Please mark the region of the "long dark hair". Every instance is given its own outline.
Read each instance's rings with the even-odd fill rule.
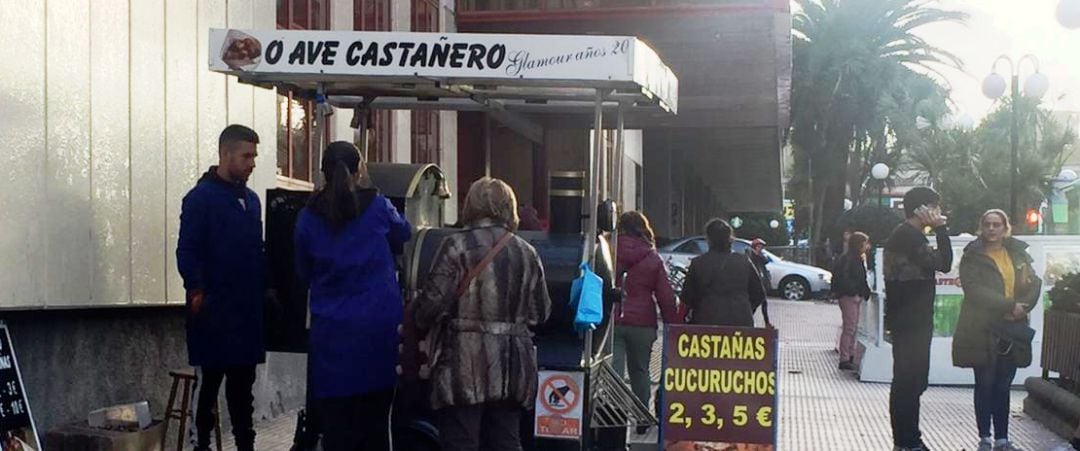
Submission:
[[[628,211],[621,215],[618,222],[617,229],[620,234],[630,235],[641,239],[655,246],[655,234],[647,217],[639,211]]]
[[[733,236],[733,229],[726,220],[715,218],[707,222],[705,227],[706,237],[712,250],[723,252],[730,252],[732,248]]]
[[[314,194],[309,205],[315,213],[325,219],[335,231],[339,230],[359,215],[359,209],[353,177],[360,170],[361,158],[358,148],[354,144],[344,141],[337,141],[328,145],[322,157],[321,170],[326,182],[325,186]]]

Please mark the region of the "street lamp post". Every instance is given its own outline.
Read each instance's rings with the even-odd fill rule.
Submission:
[[[1019,79],[1021,66],[1026,61],[1031,61],[1035,71],[1025,81],[1023,87],[1023,96],[1033,99],[1039,99],[1046,93],[1049,87],[1049,81],[1047,77],[1039,72],[1039,63],[1037,58],[1031,55],[1023,55],[1016,64],[1009,56],[1001,55],[993,64],[991,74],[984,79],[982,88],[984,95],[992,99],[998,99],[1004,94],[1006,87],[1006,81],[997,71],[998,64],[1002,61],[1008,62],[1011,79],[1010,137],[1011,151],[1010,178],[1010,215],[1015,218],[1018,211],[1018,176],[1019,144],[1018,124],[1019,118],[1017,106],[1021,93]]]
[[[1062,26],[1071,30],[1080,29],[1080,0],[1061,0],[1056,10],[1057,19]]]
[[[890,167],[884,163],[876,163],[871,169],[871,176],[880,183],[879,194],[879,205],[884,205],[884,197],[885,181],[890,173]]]

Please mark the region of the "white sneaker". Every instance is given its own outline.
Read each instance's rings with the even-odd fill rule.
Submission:
[[[994,443],[992,439],[988,437],[983,437],[980,441],[976,451],[994,451]]]

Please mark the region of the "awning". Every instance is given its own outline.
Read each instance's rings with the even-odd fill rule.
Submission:
[[[267,87],[279,87],[313,98],[322,98],[334,106],[394,109],[430,109],[518,113],[593,114],[599,94],[604,109],[621,109],[629,116],[671,115],[677,112],[678,79],[652,48],[634,37],[606,36],[468,34],[274,30],[258,31],[212,29],[209,38],[211,70],[237,76],[241,82]]]

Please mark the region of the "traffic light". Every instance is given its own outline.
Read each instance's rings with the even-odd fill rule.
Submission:
[[[1028,230],[1032,232],[1037,232],[1041,223],[1042,219],[1040,212],[1036,209],[1032,208],[1027,210],[1027,212],[1025,216],[1025,220]]]

